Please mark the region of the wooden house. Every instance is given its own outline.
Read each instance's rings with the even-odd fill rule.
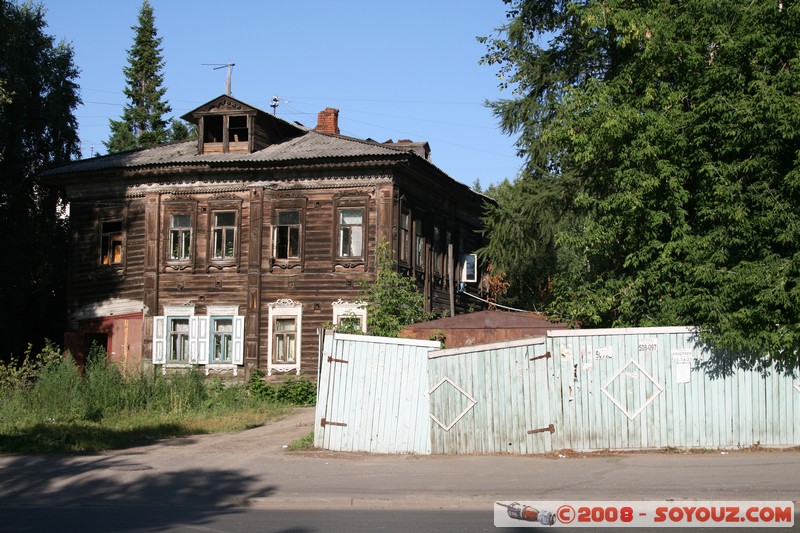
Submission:
[[[199,365],[207,372],[242,376],[259,367],[266,373],[316,374],[319,328],[347,320],[366,326],[366,310],[359,303],[363,280],[374,278],[378,243],[384,240],[394,253],[400,270],[416,277],[429,311],[459,312],[470,306],[453,287],[479,281],[473,252],[480,244],[480,217],[486,198],[448,176],[431,162],[429,144],[406,141],[379,142],[340,135],[336,108],[320,111],[316,128],[305,128],[223,94],[182,117],[197,125],[199,139],[78,161],[42,173],[45,184],[62,189],[69,203],[72,240],[67,348],[80,358],[94,340],[106,346],[110,359],[132,369],[159,364],[164,370]]]

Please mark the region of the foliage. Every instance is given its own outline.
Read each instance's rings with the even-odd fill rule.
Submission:
[[[111,134],[108,141],[103,142],[110,154],[140,148],[153,147],[172,140],[184,140],[190,138],[190,131],[186,125],[174,119],[168,122],[165,116],[172,109],[164,98],[167,89],[163,85],[164,78],[162,71],[165,63],[162,57],[161,40],[158,36],[153,9],[148,0],[144,0],[138,15],[138,25],[131,28],[135,32],[133,45],[128,51],[128,65],[123,70],[126,80],[125,94],[128,100],[120,120],[111,119],[109,123]]]
[[[302,378],[288,377],[281,381],[275,382],[265,381],[263,373],[256,368],[251,374],[247,386],[249,393],[260,400],[300,406],[313,406],[316,402],[316,383],[309,379]]]
[[[76,82],[78,71],[73,62],[73,49],[64,42],[57,43],[46,31],[45,12],[41,5],[0,0],[0,228],[0,248],[14,257],[4,261],[0,286],[0,300],[6,303],[0,322],[0,343],[3,359],[23,353],[28,343],[35,339],[54,338],[63,331],[65,303],[65,283],[68,234],[59,192],[40,186],[36,175],[47,166],[65,163],[80,153],[74,112],[80,101]]]
[[[418,290],[417,284],[414,278],[397,272],[396,263],[392,258],[391,251],[385,242],[381,241],[378,246],[377,256],[376,279],[362,282],[363,299],[367,306],[367,330],[372,335],[390,337],[397,337],[403,326],[431,319],[433,315],[424,311],[424,296]]]
[[[80,370],[68,353],[63,356],[51,342],[43,352],[34,356],[27,352],[25,360],[15,366],[3,365],[0,370],[0,452],[78,452],[123,447],[147,438],[162,438],[215,431],[227,431],[256,426],[285,411],[288,406],[313,404],[315,393],[313,382],[286,384],[274,398],[257,397],[242,385],[224,383],[218,379],[207,383],[203,373],[196,371],[166,375],[156,372],[122,373],[113,363],[108,363],[103,348],[95,345],[91,348],[84,371]]]
[[[739,365],[758,367],[776,362],[785,371],[797,370],[800,347],[800,254],[797,247],[800,215],[793,207],[800,202],[800,126],[796,119],[800,110],[800,6],[792,3],[696,0],[552,2],[536,0],[507,0],[509,19],[499,38],[482,38],[488,48],[482,62],[498,67],[502,85],[513,90],[514,98],[494,102],[493,108],[505,132],[519,135],[517,145],[526,165],[522,174],[509,188],[507,201],[490,218],[488,257],[505,267],[515,251],[501,250],[521,236],[528,237],[518,257],[530,263],[540,258],[550,280],[551,312],[594,326],[697,325],[702,339],[717,348],[741,353]]]
[[[291,443],[287,446],[290,451],[295,451],[308,449],[313,448],[314,438],[314,432],[312,431],[307,434]]]
[[[8,362],[0,361],[0,396],[10,395],[21,389],[29,389],[39,377],[43,369],[61,357],[59,349],[52,341],[45,339],[44,347],[39,355],[32,355],[32,345],[29,344],[23,359],[11,355]]]

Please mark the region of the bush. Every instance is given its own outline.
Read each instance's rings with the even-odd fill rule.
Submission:
[[[316,401],[316,382],[308,379],[292,377],[288,377],[284,380],[280,382],[268,382],[263,379],[263,374],[260,370],[256,369],[251,374],[247,387],[251,395],[263,401],[269,401],[284,404],[291,404],[301,406],[313,406]]]

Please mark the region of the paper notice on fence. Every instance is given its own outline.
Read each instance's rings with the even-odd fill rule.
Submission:
[[[673,366],[675,371],[676,381],[678,383],[690,383],[691,363],[693,356],[693,349],[673,349],[672,354]]]

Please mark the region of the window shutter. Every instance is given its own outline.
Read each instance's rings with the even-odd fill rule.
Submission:
[[[244,316],[235,316],[233,319],[233,337],[232,362],[236,365],[243,365],[244,339]]]
[[[208,364],[209,352],[209,324],[210,322],[208,317],[200,316],[202,317],[197,317],[198,321],[197,335],[198,363],[201,364]]]
[[[194,316],[189,316],[189,364],[198,364],[198,317]]]
[[[153,319],[153,341],[152,358],[153,364],[162,364],[165,362],[166,342],[166,316],[155,316]]]

